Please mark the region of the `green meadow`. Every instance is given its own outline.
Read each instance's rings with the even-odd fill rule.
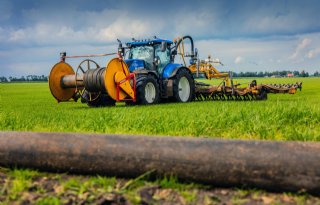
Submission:
[[[294,83],[298,81],[303,82],[302,90],[293,95],[287,94],[269,94],[267,101],[197,101],[189,103],[165,103],[149,106],[127,106],[123,103],[117,103],[116,107],[93,108],[79,102],[57,103],[51,94],[47,83],[18,83],[0,84],[0,130],[60,132],[100,133],[179,136],[210,137],[245,139],[282,140],[320,141],[320,78],[258,78],[257,83]],[[235,81],[245,84],[254,79],[239,79]],[[219,84],[217,80],[205,80],[206,83]]]
[[[260,78],[257,83],[294,83],[298,81],[303,81],[303,88],[294,95],[284,94],[269,94],[267,101],[209,101],[185,103],[165,103],[149,106],[127,106],[123,103],[117,103],[116,107],[92,108],[79,102],[58,103],[51,95],[47,83],[18,83],[0,84],[0,130],[5,131],[75,132],[86,133],[132,134],[151,135],[209,137],[244,139],[320,141],[320,78]],[[87,176],[39,172],[34,170],[15,168],[0,168],[0,205],[9,204],[36,204],[40,205],[55,204],[198,204],[320,204],[320,198],[303,193],[271,193],[260,190],[240,189],[236,188],[228,189],[212,187],[189,183],[182,183],[174,177],[166,177],[158,179],[150,179],[147,173],[135,179],[121,179],[103,176]],[[246,84],[254,79],[236,79],[240,83]],[[221,82],[205,80],[206,83],[218,84]]]

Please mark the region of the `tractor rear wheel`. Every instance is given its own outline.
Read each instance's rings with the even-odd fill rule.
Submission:
[[[192,74],[185,69],[180,69],[174,78],[173,85],[173,93],[174,99],[178,102],[189,102],[193,100],[194,99],[195,91],[195,85],[194,80],[192,76]]]
[[[147,75],[149,76],[144,76],[137,79],[136,90],[137,104],[141,104],[146,105],[151,104],[155,104],[159,102],[160,93],[159,90],[159,86],[157,80],[151,75]]]

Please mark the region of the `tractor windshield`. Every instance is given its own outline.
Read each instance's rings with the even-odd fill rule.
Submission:
[[[137,59],[144,60],[146,65],[147,69],[152,69],[153,60],[154,48],[151,46],[137,46],[139,47],[135,47],[131,48],[129,55],[129,59]]]

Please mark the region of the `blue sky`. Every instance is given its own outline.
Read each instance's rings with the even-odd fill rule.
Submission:
[[[30,74],[47,75],[52,67],[59,59],[59,51],[66,51],[71,55],[102,53],[116,52],[118,38],[125,42],[133,38],[148,38],[155,35],[162,38],[170,39],[187,34],[193,36],[201,58],[206,58],[210,53],[214,58],[218,58],[226,65],[218,69],[238,72],[245,71],[304,70],[312,73],[320,68],[320,1],[314,0],[264,0],[246,0],[196,1],[192,0],[178,1],[163,1],[77,0],[54,0],[0,0],[0,76],[25,76]],[[102,66],[107,63],[108,58],[100,58],[95,60]],[[74,68],[80,61],[78,59],[68,61]]]

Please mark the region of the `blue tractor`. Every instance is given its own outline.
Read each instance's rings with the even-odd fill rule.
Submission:
[[[51,68],[49,79],[49,85],[52,95],[60,102],[68,101],[72,98],[75,102],[79,98],[90,106],[112,106],[118,101],[124,101],[128,104],[156,104],[162,100],[169,99],[178,102],[191,102],[195,97],[195,83],[193,75],[189,68],[181,64],[175,63],[175,58],[179,53],[185,57],[190,57],[190,64],[193,65],[197,62],[197,53],[194,48],[193,39],[189,36],[185,36],[175,41],[165,40],[156,37],[146,40],[133,40],[124,47],[119,39],[118,53],[78,56],[67,56],[65,51],[60,54],[61,60]],[[106,56],[118,54],[118,58],[114,58],[108,62],[106,67],[100,67],[97,63],[90,59],[83,60],[79,65],[75,72],[69,64],[64,61],[68,58],[76,58]],[[190,40],[191,53],[184,56],[184,51],[178,53],[179,48],[183,47],[185,40]]]
[[[138,40],[132,39],[132,42],[126,43],[126,47],[122,47],[122,44],[119,40],[119,53],[123,55],[131,73],[135,73],[136,77],[136,104],[154,104],[163,99],[172,99],[178,102],[189,102],[193,100],[195,96],[195,83],[194,78],[190,70],[185,66],[181,64],[175,63],[175,58],[178,53],[177,49],[184,40],[189,39],[191,46],[191,54],[187,55],[190,59],[190,64],[196,63],[197,57],[197,53],[194,48],[193,39],[189,36],[185,36],[174,42],[169,40],[165,40],[154,37],[153,39],[143,40]]]

